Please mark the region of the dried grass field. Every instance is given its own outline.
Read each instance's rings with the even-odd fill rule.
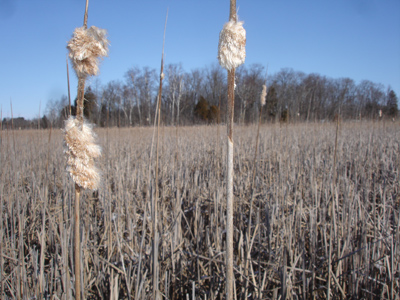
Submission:
[[[258,154],[254,164],[257,126],[235,126],[234,189],[234,288],[237,299],[400,299],[400,173],[400,124],[389,122],[340,123],[336,147],[336,123],[265,125],[261,127]],[[103,152],[99,163],[103,178],[99,192],[83,192],[81,206],[82,288],[85,299],[152,299],[153,277],[153,247],[157,246],[158,285],[164,299],[225,299],[225,236],[226,190],[225,185],[226,127],[200,126],[199,127],[161,128],[159,154],[159,200],[155,199],[155,147],[152,128],[110,129],[95,129]],[[27,131],[1,130],[0,233],[0,299],[70,299],[74,297],[73,218],[74,184],[65,171],[62,131],[58,130]],[[153,238],[152,203],[158,203],[158,241]],[[254,165],[256,171],[253,184]]]

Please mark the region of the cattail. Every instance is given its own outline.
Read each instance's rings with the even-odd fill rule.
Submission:
[[[265,84],[264,84],[262,88],[262,90],[260,100],[260,105],[263,106],[266,104],[267,88]]]
[[[225,24],[219,35],[218,58],[219,62],[221,66],[229,71],[230,70],[234,69],[244,63],[246,55],[245,49],[246,39],[246,32],[243,26],[243,22],[236,22],[235,20],[231,20]]]
[[[75,194],[74,217],[75,221],[74,228],[75,243],[74,247],[75,255],[75,300],[81,300],[81,256],[80,233],[80,196],[81,188],[94,190],[98,189],[100,181],[100,177],[98,169],[94,165],[94,159],[100,156],[101,152],[100,147],[94,143],[95,137],[91,126],[86,123],[83,116],[84,106],[84,97],[85,83],[87,76],[97,75],[99,71],[99,64],[100,58],[108,54],[108,41],[106,37],[107,31],[93,26],[87,29],[88,4],[88,0],[86,0],[86,4],[83,27],[76,28],[72,38],[68,43],[67,47],[72,64],[78,78],[78,90],[76,110],[76,118],[71,116],[66,122],[64,131],[67,148],[65,152],[67,156],[67,170],[75,182]]]
[[[95,190],[99,187],[100,177],[98,169],[94,165],[94,159],[100,156],[102,150],[94,143],[95,137],[91,125],[85,122],[83,116],[83,99],[85,79],[88,76],[97,75],[99,70],[99,59],[108,54],[108,41],[106,38],[106,30],[93,26],[88,29],[84,26],[75,29],[72,39],[68,43],[67,48],[75,71],[79,79],[77,107],[77,118],[71,117],[65,122],[65,127],[64,131],[67,148],[65,152],[67,156],[67,170],[77,185],[81,188]]]
[[[87,189],[94,190],[98,189],[100,181],[100,172],[94,165],[94,159],[100,157],[101,153],[101,148],[95,144],[95,135],[90,124],[83,122],[82,127],[76,118],[71,115],[65,123],[65,128],[64,128],[66,148],[65,152],[67,156],[67,170],[76,184],[82,188]]]
[[[219,36],[218,55],[218,59],[221,66],[227,70],[228,76],[228,92],[227,115],[227,162],[226,175],[227,195],[226,230],[227,234],[226,239],[226,279],[227,283],[226,290],[227,300],[232,300],[234,293],[234,281],[233,264],[234,260],[233,253],[233,235],[234,231],[233,224],[233,172],[234,174],[233,161],[234,152],[233,135],[234,107],[235,81],[235,68],[244,63],[245,57],[246,32],[243,28],[243,22],[237,22],[236,5],[236,0],[230,0],[230,12],[229,21],[224,26]]]
[[[75,29],[72,39],[68,43],[67,47],[69,51],[69,56],[72,62],[74,70],[79,78],[88,76],[89,75],[97,75],[99,71],[99,67],[98,67],[100,58],[108,55],[108,45],[109,43],[106,37],[107,31],[93,26],[88,29],[81,27]]]

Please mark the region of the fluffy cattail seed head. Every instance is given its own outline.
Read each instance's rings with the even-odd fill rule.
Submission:
[[[64,130],[66,147],[65,151],[67,159],[67,170],[76,184],[82,188],[94,190],[98,189],[100,181],[100,172],[94,165],[94,159],[100,157],[101,153],[101,148],[95,144],[95,135],[90,125],[85,122],[82,125],[75,117],[71,116],[66,121]]]
[[[260,102],[261,106],[264,106],[266,104],[267,88],[265,84],[264,84],[262,88],[261,96],[260,98]]]
[[[98,74],[99,70],[98,66],[100,57],[108,56],[108,45],[109,43],[106,37],[107,31],[93,26],[88,29],[81,27],[75,29],[72,39],[68,43],[67,48],[69,51],[69,56],[72,62],[74,70],[79,78]]]
[[[238,22],[231,20],[225,24],[223,28],[220,33],[219,40],[218,55],[218,59],[221,66],[229,71],[239,66],[244,63],[246,55],[245,49],[246,39],[246,32],[243,26],[243,22]]]

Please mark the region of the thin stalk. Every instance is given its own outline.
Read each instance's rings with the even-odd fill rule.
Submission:
[[[3,300],[4,298],[4,294],[3,271],[3,267],[4,263],[3,258],[3,241],[4,237],[3,232],[3,198],[5,197],[0,197],[0,296]],[[4,165],[3,161],[2,160],[3,147],[2,143],[3,139],[2,134],[3,129],[2,124],[2,107],[1,105],[0,114],[0,124],[1,122],[0,129],[0,165]],[[0,187],[0,195],[3,195],[3,184],[1,184]],[[4,173],[6,172],[2,172],[1,177],[1,182],[4,183]]]
[[[66,63],[67,75],[68,94],[69,106],[69,115],[70,117],[72,113],[71,112],[71,105],[70,88],[69,72],[68,55],[67,53]]]
[[[75,252],[75,264],[74,262],[75,268],[75,299],[80,300],[81,298],[81,287],[80,283],[81,281],[81,273],[80,258],[81,254],[80,229],[80,213],[79,215],[80,208],[80,188],[76,183],[75,185],[75,195],[74,218],[75,224],[74,228],[75,246],[74,248]]]
[[[2,278],[3,270],[3,263],[4,265],[3,258],[3,206],[3,197],[0,197],[0,296],[3,300],[4,299],[4,295],[3,294],[4,290],[3,277]],[[2,155],[3,151],[2,146],[2,139],[3,141],[2,132],[3,131],[2,124],[2,107],[1,105],[0,114],[0,124],[1,122],[0,129],[0,164],[4,166],[4,164],[2,164]],[[0,195],[3,195],[3,186],[1,183],[0,188]],[[1,182],[5,183],[4,182],[4,173],[6,172],[2,172],[1,177]]]
[[[74,219],[74,229],[75,245],[74,249],[75,255],[75,300],[81,300],[81,253],[80,228],[80,198],[81,190],[79,186],[75,183],[75,196]],[[78,79],[78,93],[77,98],[76,117],[79,122],[81,127],[83,124],[84,97],[85,82],[86,77],[81,75]],[[86,30],[87,26],[88,6],[89,0],[86,0],[86,4],[84,18],[84,23],[83,25]]]
[[[41,117],[40,119],[41,105],[41,100],[39,103],[39,109],[38,124],[38,128],[40,131],[40,123]]]
[[[253,205],[255,190],[255,178],[257,167],[257,158],[259,143],[259,136],[262,117],[263,106],[261,103],[260,108],[260,112],[258,125],[257,130],[256,141],[254,157],[253,164],[252,185],[251,186],[252,191],[250,203],[249,222],[247,230],[247,253],[245,263],[245,267],[244,271],[246,279],[247,278],[248,276],[248,266],[251,256],[251,242],[250,244],[251,236],[252,217],[253,209]],[[247,293],[248,281],[246,280],[245,287],[245,293],[244,297],[246,298]]]
[[[121,244],[119,240],[118,234],[118,230],[115,219],[113,222],[114,224],[116,236],[118,246],[118,250],[120,254],[121,261],[123,269],[123,275],[124,275],[127,288],[128,291],[127,292],[128,300],[130,300],[131,299],[130,294],[131,290],[129,277],[127,276],[127,272],[125,267],[124,258],[124,257],[121,250],[122,249]]]
[[[155,183],[155,193],[156,191],[154,202],[152,203],[153,215],[153,299],[159,299],[158,284],[158,219],[157,221],[158,215],[157,209],[159,196],[158,180],[159,158],[159,136],[160,132],[161,110],[162,88],[162,83],[164,76],[163,70],[164,66],[164,54],[165,36],[168,14],[168,9],[167,12],[164,29],[163,42],[161,62],[160,77],[160,81],[158,95],[158,113],[157,134],[156,157]]]
[[[228,72],[228,100],[227,111],[228,115],[227,122],[227,226],[227,238],[226,242],[227,246],[226,253],[226,273],[227,277],[226,292],[228,300],[232,300],[234,297],[234,291],[233,254],[233,178],[233,158],[234,154],[233,135],[234,111],[234,100],[235,78],[235,67]],[[236,0],[230,0],[230,15],[229,19],[232,21],[237,21],[236,10]]]
[[[221,112],[221,91],[220,89],[219,94],[218,108],[217,125],[217,154],[218,174],[217,172],[218,183],[220,180],[220,173],[221,175],[220,169],[221,159],[221,155],[220,138],[220,130]]]
[[[0,156],[1,154],[2,138],[3,140],[2,136],[2,130],[3,132],[2,122],[3,118],[2,117],[2,107],[1,105],[0,112]],[[0,157],[0,165],[1,163],[1,155]],[[1,278],[1,273],[0,276]]]
[[[44,284],[44,270],[45,250],[45,220],[46,202],[47,192],[47,188],[45,187],[43,198],[42,217],[42,225],[40,237],[41,239],[40,244],[41,242],[40,263],[40,267],[39,288],[40,286],[39,293],[39,299],[43,298],[44,294],[45,285]],[[46,173],[46,180],[47,178],[47,171]]]
[[[80,122],[80,126],[84,125],[83,124],[83,120],[84,104],[84,93],[86,77],[82,77],[84,76],[78,78],[78,91],[77,100],[76,115],[76,119]]]
[[[332,262],[332,237],[333,219],[333,215],[331,216],[330,225],[330,229],[329,246],[328,265],[328,273],[327,292],[327,300],[330,300],[331,298],[331,284]],[[332,212],[333,214],[333,210],[332,208]]]
[[[4,233],[3,222],[3,197],[0,197],[0,297],[5,300],[4,293],[3,273],[3,268],[4,264],[3,255],[3,242],[4,236],[3,231]],[[0,195],[4,194],[3,193],[3,185],[1,185],[0,188]],[[3,183],[4,181],[3,172],[1,178]],[[1,151],[0,154],[1,156]]]
[[[233,129],[234,107],[234,95],[235,73],[235,69],[228,71],[228,111],[227,134],[227,238],[226,261],[227,283],[226,291],[227,293],[227,299],[232,300],[233,298],[233,282],[234,278],[233,271],[233,200],[233,171],[234,173],[233,164],[234,149],[233,138]]]
[[[86,30],[87,28],[87,24],[88,14],[88,10],[89,0],[86,0],[85,12],[84,16],[84,20],[83,25]]]
[[[335,186],[336,184],[336,173],[337,175],[336,169],[337,151],[338,133],[339,125],[339,121],[340,111],[339,114],[337,116],[336,128],[335,143],[334,154],[333,171],[333,182]]]
[[[12,100],[10,99],[11,115],[11,126],[13,141],[14,158],[17,158],[15,157],[16,155],[16,150],[15,137],[13,121],[13,115]]]

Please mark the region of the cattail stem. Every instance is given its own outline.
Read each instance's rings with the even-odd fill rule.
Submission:
[[[75,219],[74,229],[75,245],[75,300],[81,300],[81,264],[80,266],[81,258],[81,253],[80,230],[80,194],[81,188],[75,183],[75,208],[74,206]],[[78,93],[77,97],[76,118],[79,121],[81,128],[83,124],[84,97],[84,93],[86,76],[79,76],[78,81]],[[84,17],[84,25],[85,29],[87,28],[88,6],[89,0],[86,0],[85,12]]]
[[[234,279],[233,272],[233,200],[233,159],[234,153],[233,134],[234,112],[234,96],[235,74],[235,69],[231,69],[233,70],[228,71],[228,106],[227,110],[228,114],[227,123],[227,229],[227,238],[226,261],[227,283],[227,299],[233,299],[233,283]]]
[[[158,95],[158,113],[157,134],[156,157],[155,183],[155,189],[156,193],[154,201],[152,206],[153,210],[153,258],[153,299],[159,299],[158,284],[158,219],[157,221],[158,215],[157,209],[159,196],[158,179],[159,157],[159,136],[161,116],[161,110],[162,88],[162,84],[164,76],[163,70],[164,66],[164,54],[165,36],[168,14],[168,9],[167,12],[165,23],[163,41],[162,55],[161,59],[160,80]]]
[[[108,41],[106,38],[106,31],[93,26],[87,30],[88,7],[89,1],[86,2],[83,27],[76,28],[72,37],[67,46],[72,63],[78,78],[78,89],[77,96],[76,119],[70,116],[65,123],[65,139],[68,149],[66,149],[68,170],[75,183],[74,237],[75,239],[75,295],[76,299],[81,299],[81,255],[80,232],[80,197],[81,189],[90,189],[95,190],[99,187],[100,175],[97,169],[94,165],[94,159],[101,155],[101,148],[94,144],[94,136],[91,126],[84,123],[84,103],[85,83],[87,76],[93,75],[97,75],[98,69],[99,58],[107,55],[108,51]],[[67,65],[67,76],[69,77]]]
[[[85,12],[84,16],[84,20],[83,25],[86,30],[87,28],[87,24],[88,14],[88,10],[89,0],[86,0]]]
[[[76,114],[76,118],[79,122],[81,126],[83,122],[84,102],[84,93],[86,77],[79,77],[78,82],[78,90],[77,101]]]
[[[41,113],[40,115],[41,109],[41,100],[39,103],[39,111],[38,124],[38,128],[40,131],[40,124],[41,118],[40,117]],[[2,118],[1,119],[2,121]]]
[[[226,170],[227,200],[227,214],[226,237],[226,292],[228,300],[234,299],[234,285],[233,262],[233,177],[233,160],[234,152],[233,135],[234,113],[235,76],[235,68],[244,63],[245,57],[245,53],[246,33],[242,26],[243,22],[237,22],[236,4],[236,0],[230,0],[230,20],[224,26],[220,34],[218,49],[218,58],[220,65],[228,70],[228,92],[227,115],[227,166]]]
[[[76,183],[75,186],[75,201],[74,210],[75,216],[74,220],[75,222],[74,231],[75,243],[74,247],[75,261],[75,298],[76,300],[80,300],[81,298],[81,284],[80,286],[81,278],[81,271],[80,260],[81,253],[80,230],[80,188]]]
[[[71,116],[72,115],[71,106],[70,88],[69,72],[68,55],[67,53],[66,61],[67,77],[68,93],[69,109],[69,116]],[[39,117],[40,119],[40,115],[39,113]]]
[[[236,3],[236,0],[230,0],[230,14],[229,19],[232,21],[237,21]]]
[[[233,159],[234,153],[233,134],[234,112],[234,100],[235,78],[235,67],[228,71],[228,100],[227,111],[228,115],[227,120],[227,229],[227,238],[226,242],[227,246],[226,253],[226,271],[227,277],[226,292],[228,300],[232,300],[234,297],[234,290],[233,292],[234,285],[233,262],[233,186]],[[236,0],[230,0],[230,21],[237,21],[236,12]]]
[[[336,184],[336,176],[337,174],[336,169],[337,151],[338,136],[339,124],[340,110],[338,116],[337,114],[336,127],[335,140],[334,153],[333,170],[333,181],[332,181],[335,186]]]

